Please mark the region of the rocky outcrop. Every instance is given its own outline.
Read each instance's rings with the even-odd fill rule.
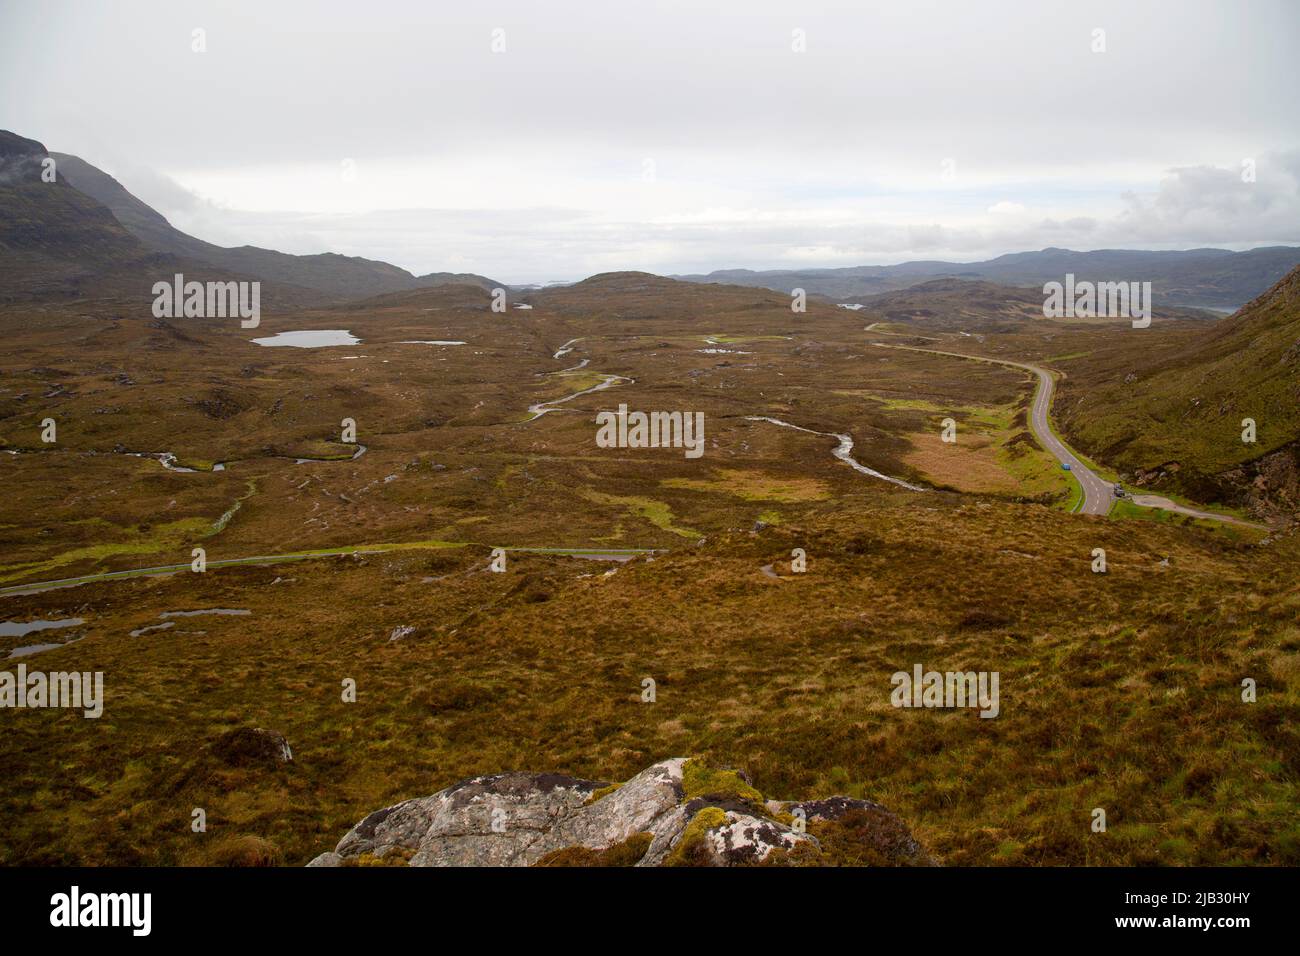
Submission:
[[[831,865],[835,864],[930,865],[933,861],[896,816],[873,802],[840,797],[800,803],[765,802],[742,772],[712,769],[697,759],[673,758],[653,765],[622,784],[607,784],[555,774],[508,773],[472,778],[427,797],[409,800],[370,814],[344,836],[333,851],[318,856],[309,866],[371,865],[458,866],[601,865]]]
[[[1300,519],[1300,441],[1292,443],[1223,473],[1218,476],[1222,497],[1262,520],[1277,522],[1293,522]]]
[[[1300,520],[1300,442],[1294,441],[1273,451],[1215,474],[1205,474],[1173,460],[1148,469],[1139,468],[1131,473],[1122,473],[1123,480],[1132,486],[1181,493],[1197,501],[1222,503],[1242,510],[1256,520],[1285,526]]]

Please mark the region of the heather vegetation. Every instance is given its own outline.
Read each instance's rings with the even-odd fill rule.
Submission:
[[[480,275],[414,275],[364,259],[342,270],[379,296],[344,301],[330,258],[199,247],[73,164],[103,206],[65,182],[48,194],[8,185],[20,214],[0,224],[7,350],[0,357],[0,651],[7,666],[104,674],[103,715],[40,706],[0,712],[0,864],[296,865],[318,858],[373,811],[509,770],[586,782],[576,809],[609,805],[644,769],[681,755],[682,839],[655,852],[672,865],[718,861],[714,837],[733,813],[792,827],[791,801],[866,800],[772,851],[770,863],[873,865],[904,860],[953,864],[1298,864],[1300,539],[1296,535],[1296,272],[1227,320],[1158,302],[1152,327],[1042,319],[1030,290],[948,278],[875,296],[854,310],[815,296],[799,311],[786,291],[617,272],[542,291],[498,290]],[[157,317],[145,291],[181,267],[200,280],[238,261],[271,271],[259,329],[226,319]],[[620,407],[700,421],[698,458],[677,447],[597,442],[597,415]],[[899,703],[894,678],[914,671],[999,676],[997,707]],[[540,865],[618,866],[640,861],[655,838],[636,828],[608,845],[559,845]],[[346,330],[350,345],[272,348],[253,339],[313,330]],[[397,853],[356,852],[348,865],[402,865],[425,850],[407,845]],[[1170,498],[1114,497],[1113,483]],[[38,145],[8,137],[0,147],[26,155]],[[1241,440],[1244,417],[1258,423],[1257,442]]]
[[[6,314],[27,331],[3,367],[5,486],[24,489],[0,505],[4,585],[174,563],[183,571],[3,597],[6,620],[83,618],[38,659],[44,667],[104,671],[108,704],[99,721],[60,711],[11,712],[0,755],[5,863],[305,863],[368,811],[479,774],[519,768],[622,781],[657,759],[685,753],[748,770],[758,792],[786,801],[839,793],[878,801],[897,813],[944,863],[1294,863],[1300,597],[1296,538],[1207,522],[1079,518],[1068,513],[1070,489],[1024,432],[1030,376],[1014,369],[873,347],[860,316],[817,303],[795,318],[780,295],[625,275],[533,297],[534,310],[493,314],[482,291],[452,286],[375,304],[267,319],[276,328],[349,327],[363,344],[319,350],[261,349],[231,328],[161,326],[118,305]],[[594,413],[617,404],[705,411],[707,452],[698,462],[656,449],[597,449]],[[1000,671],[1001,714],[892,708],[889,676],[918,662],[942,670]],[[559,394],[554,373],[585,358],[593,370],[632,379],[526,423],[519,412]],[[835,440],[746,419],[755,413],[854,437],[857,460],[928,488],[915,493],[856,472],[831,456]],[[293,747],[291,762],[231,756],[225,735],[247,727],[274,728]],[[650,549],[622,562],[508,549],[504,574],[487,570],[492,548]],[[295,462],[337,445],[341,418],[355,418],[364,455]],[[301,560],[187,570],[196,544],[213,559],[297,554]],[[141,454],[167,451],[183,462],[225,462],[224,471],[179,472]],[[159,617],[168,610],[248,609],[248,616]],[[700,352],[700,314],[710,330],[733,354]],[[59,444],[41,447],[39,418],[59,420]],[[944,417],[958,422],[955,448],[937,438]],[[1090,832],[1093,808],[1108,810],[1108,833]],[[190,832],[193,808],[206,809],[208,833]],[[411,339],[464,340],[465,346],[402,345]],[[1106,549],[1108,573],[1092,572],[1093,548]],[[1242,679],[1258,683],[1258,702],[1242,702]],[[70,354],[57,343],[75,333],[87,346]],[[807,571],[792,570],[794,549],[806,551]],[[656,700],[642,701],[643,679],[656,681]],[[343,701],[344,680],[356,680],[356,703]],[[582,863],[617,862],[627,846]]]

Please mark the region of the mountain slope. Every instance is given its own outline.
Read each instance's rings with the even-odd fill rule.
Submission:
[[[419,278],[404,269],[381,261],[335,254],[294,255],[252,246],[226,248],[195,238],[175,228],[163,216],[129,192],[113,177],[74,155],[54,152],[60,179],[107,207],[122,225],[149,250],[170,253],[250,275],[312,289],[338,301],[359,299],[381,294],[440,285],[452,282],[473,284],[488,289],[503,285],[485,277],[471,274],[433,273]]]
[[[130,302],[130,307],[147,308],[153,297],[152,284],[180,272],[200,282],[255,279],[254,275],[181,254],[155,251],[132,234],[105,205],[75,188],[58,174],[48,182],[42,176],[49,153],[41,143],[0,130],[0,301],[77,297],[119,297]],[[260,299],[264,308],[275,309],[320,304],[325,300],[320,292],[269,279],[263,282]]]
[[[1064,384],[1061,408],[1061,426],[1085,449],[1137,477],[1139,482],[1186,492],[1204,500],[1226,500],[1264,513],[1271,509],[1293,510],[1300,502],[1300,484],[1295,465],[1300,426],[1300,270],[1295,269],[1265,293],[1185,347],[1155,360],[1144,360],[1140,352],[1114,356],[1072,372]],[[1247,417],[1257,422],[1257,442],[1250,444],[1242,441],[1242,421]]]
[[[108,209],[60,180],[46,181],[41,177],[48,154],[43,144],[0,129],[0,298],[10,299],[32,294],[67,294],[90,276],[138,261],[147,256],[149,251],[116,220]]]
[[[0,207],[5,213],[0,219],[0,247],[12,252],[22,251],[60,260],[121,261],[144,254],[144,248],[118,221],[110,211],[61,180],[43,181],[44,161],[49,154],[39,142],[0,130]]]
[[[1068,272],[1083,281],[1151,281],[1157,305],[1231,310],[1254,298],[1300,263],[1300,247],[1278,246],[1239,252],[1217,249],[1174,251],[1113,250],[1076,251],[1056,248],[1005,255],[982,262],[913,261],[891,266],[864,266],[830,269],[778,270],[769,271],[731,270],[676,277],[688,281],[725,283],[770,288],[788,293],[796,287],[837,300],[855,300],[865,296],[902,289],[938,277],[981,279],[1002,284],[1040,287],[1046,281],[1061,281]]]

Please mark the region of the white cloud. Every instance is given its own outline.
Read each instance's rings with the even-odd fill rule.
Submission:
[[[1000,201],[987,208],[987,212],[992,215],[997,216],[1022,216],[1027,212],[1026,207],[1022,204],[1016,202],[1006,201]]]

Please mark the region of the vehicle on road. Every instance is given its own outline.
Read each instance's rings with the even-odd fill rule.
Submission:
[[[1114,497],[1121,498],[1126,497],[1126,493],[1121,484],[1117,483],[1113,486]]]

